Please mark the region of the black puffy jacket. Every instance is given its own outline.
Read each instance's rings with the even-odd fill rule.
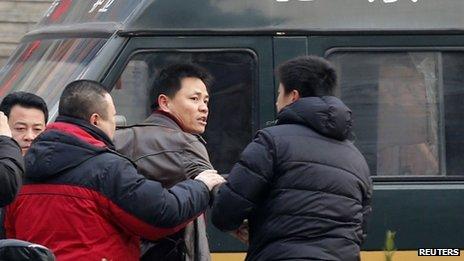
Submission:
[[[24,163],[20,148],[16,142],[12,138],[5,136],[0,136],[0,208],[12,202],[18,191],[20,187],[21,183],[21,177],[24,172]]]
[[[322,97],[308,97],[300,99],[283,109],[278,116],[277,126],[266,128],[258,132],[253,142],[249,144],[243,152],[240,160],[233,168],[226,184],[221,187],[213,208],[212,217],[214,225],[223,230],[233,230],[239,227],[244,219],[248,219],[250,228],[250,242],[247,260],[337,260],[351,261],[359,259],[360,246],[365,236],[365,226],[368,214],[371,212],[370,201],[372,193],[372,185],[367,164],[364,158],[355,146],[347,139],[351,133],[351,111],[338,99],[332,96]]]

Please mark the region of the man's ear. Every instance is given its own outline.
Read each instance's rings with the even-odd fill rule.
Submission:
[[[296,89],[292,90],[291,95],[292,96],[291,99],[292,103],[299,99],[300,99],[300,95],[298,91],[299,90],[294,90]]]
[[[99,126],[98,125],[100,118],[99,114],[95,113],[93,113],[90,117],[89,121],[90,123],[91,124],[95,126]]]
[[[160,110],[168,112],[170,111],[169,108],[169,97],[163,94],[160,94],[158,97],[158,105]]]

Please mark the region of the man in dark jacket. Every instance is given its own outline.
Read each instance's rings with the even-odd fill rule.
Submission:
[[[23,159],[21,155],[21,151],[18,145],[11,137],[12,135],[9,127],[7,118],[2,111],[0,114],[0,208],[10,203],[16,195],[21,183],[21,177],[24,171],[24,166]]]
[[[169,188],[180,182],[195,177],[204,170],[213,169],[201,135],[205,130],[208,114],[208,88],[211,83],[211,77],[205,69],[192,64],[175,64],[161,70],[154,85],[152,101],[155,111],[142,123],[120,129],[116,133],[115,141],[116,149],[133,160],[136,164],[139,171],[148,178],[161,182],[165,188]],[[200,216],[187,226],[185,230],[153,244],[145,241],[144,246],[145,252],[142,260],[190,260],[201,261],[210,260],[210,256],[206,232],[204,217]]]
[[[279,69],[280,86],[276,105],[278,113],[276,126],[266,128],[258,132],[253,142],[249,144],[243,152],[240,161],[233,167],[226,184],[221,186],[213,207],[212,220],[216,227],[228,231],[236,230],[246,218],[249,223],[249,248],[246,260],[337,260],[350,261],[359,260],[360,246],[366,234],[366,221],[371,209],[370,205],[372,188],[368,167],[364,158],[348,139],[351,132],[351,111],[338,99],[332,96],[336,83],[336,73],[329,63],[323,59],[309,56],[297,58],[284,63]]]
[[[41,244],[53,250],[58,260],[138,260],[140,253],[140,236],[155,240],[176,232],[183,228],[185,224],[205,211],[210,200],[209,191],[223,179],[212,171],[207,171],[198,175],[195,180],[189,180],[182,182],[168,190],[163,188],[159,182],[149,180],[138,174],[134,166],[130,161],[113,150],[112,140],[115,130],[115,109],[111,96],[96,82],[81,80],[68,85],[60,96],[59,115],[55,122],[47,126],[47,130],[35,140],[25,158],[26,166],[25,183],[15,201],[7,206],[5,224],[7,237]]]

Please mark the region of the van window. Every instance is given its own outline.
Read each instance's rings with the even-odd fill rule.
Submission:
[[[339,83],[338,94],[353,111],[354,119],[355,143],[365,156],[373,174],[381,176],[402,175],[463,175],[464,165],[464,117],[462,117],[464,92],[464,75],[460,70],[464,65],[464,52],[425,52],[339,51],[331,54],[328,58],[337,68],[339,75]]]
[[[135,124],[143,121],[151,112],[152,97],[150,97],[150,90],[160,69],[174,63],[183,63],[188,62],[197,64],[209,70],[215,80],[210,89],[209,116],[206,132],[202,135],[207,142],[207,147],[212,163],[219,172],[224,173],[229,171],[233,163],[237,161],[240,153],[252,137],[252,102],[253,90],[256,86],[257,63],[254,56],[246,51],[202,51],[186,52],[145,52],[139,53],[132,57],[112,91],[118,113],[126,117],[127,124]]]
[[[25,91],[34,93],[42,97],[49,104],[57,104],[62,91],[66,84],[78,78],[106,42],[107,39],[75,38],[73,39],[49,39],[32,41],[20,44],[18,48],[0,73],[0,96],[4,96],[11,91]]]

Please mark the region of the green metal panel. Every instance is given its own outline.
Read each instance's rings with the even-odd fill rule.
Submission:
[[[299,56],[307,54],[308,42],[306,35],[299,37],[274,37],[273,41],[274,45],[274,63],[276,66],[289,59]]]
[[[383,0],[352,0],[348,2],[344,0],[270,0],[266,1],[258,0],[249,1],[205,0],[188,1],[180,0],[153,0],[144,2],[139,10],[127,24],[126,30],[215,30],[219,31],[236,30],[246,30],[250,31],[263,30],[283,31],[288,30],[318,31],[373,30],[391,30],[462,29],[464,25],[461,17],[464,10],[464,2],[453,0],[420,0],[416,1],[402,0],[387,3]],[[446,9],[446,15],[442,14]]]
[[[308,44],[308,38],[304,36],[299,37],[274,37],[273,43],[274,51],[273,49],[274,57],[274,65],[276,68],[282,63],[292,58],[307,54]],[[275,85],[278,89],[278,80],[279,79],[275,78]]]
[[[354,49],[365,48],[398,48],[404,50],[408,48],[429,48],[452,47],[464,47],[464,35],[373,35],[351,36],[341,36],[336,34],[332,36],[313,35],[309,37],[308,53],[321,56],[326,56],[328,55],[337,48],[342,48],[346,49],[350,48]]]
[[[417,182],[412,184],[376,184],[374,188],[373,209],[373,213],[368,231],[368,239],[363,248],[367,250],[381,250],[383,247],[386,229],[396,231],[396,247],[401,250],[416,250],[419,248],[462,248],[464,245],[464,226],[462,226],[462,220],[464,220],[464,183],[460,182],[453,184],[441,184],[438,182],[434,184],[421,184],[421,182]]]
[[[200,32],[209,34],[237,32],[250,34],[283,32],[288,33],[341,31],[339,32],[376,31],[464,31],[462,16],[464,9],[464,2],[455,0],[399,0],[395,1],[377,0],[351,0],[348,4],[347,0],[270,0],[266,1],[258,0],[249,1],[203,0],[188,1],[182,0],[80,0],[78,1],[54,1],[37,28],[31,35],[51,31],[81,31],[86,29],[87,34],[94,30],[105,30],[104,26],[113,32],[119,30],[126,33],[165,33],[174,35],[180,32],[188,32],[194,34]]]

